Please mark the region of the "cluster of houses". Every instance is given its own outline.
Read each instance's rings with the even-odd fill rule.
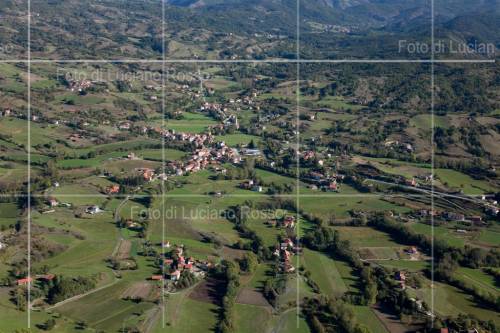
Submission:
[[[484,208],[486,213],[491,216],[498,216],[498,215],[500,211],[498,207],[498,201],[491,198],[486,197],[488,196],[483,195],[481,198],[481,199],[484,203]]]
[[[441,211],[422,209],[417,212],[417,217],[424,219],[428,219],[433,217],[435,219],[439,219],[443,221],[454,222],[462,222],[478,226],[482,226],[486,223],[483,220],[482,216],[476,215],[470,216],[466,216],[465,214],[448,211]]]
[[[214,141],[214,137],[209,133],[203,133],[199,134],[193,133],[177,132],[174,130],[170,130],[160,130],[160,133],[166,140],[182,142],[187,142],[193,144],[197,147],[203,147],[212,144]],[[155,131],[158,131],[158,129],[151,129]]]
[[[295,217],[293,216],[287,216],[285,217],[277,220],[275,219],[268,221],[267,224],[274,227],[282,227],[288,229],[293,229],[295,226]]]
[[[312,171],[307,176],[305,180],[311,182],[312,184],[310,187],[315,190],[320,189],[324,191],[328,191],[339,192],[340,190],[340,181],[346,177],[343,175],[324,175],[323,173]]]
[[[164,276],[163,274],[151,276],[151,280],[158,281],[168,280],[175,282],[179,280],[184,271],[192,273],[197,278],[202,278],[206,275],[206,271],[212,267],[212,263],[205,261],[199,261],[192,257],[188,258],[184,256],[184,247],[182,246],[175,246],[175,249],[171,253],[170,257],[163,260]],[[161,245],[167,249],[171,247],[170,242],[167,242]]]
[[[226,104],[216,103],[204,102],[201,106],[199,110],[202,112],[208,112],[213,114],[217,118],[221,120],[221,123],[210,127],[210,129],[220,133],[222,131],[224,131],[230,128],[238,130],[240,126],[237,115],[229,113],[229,109]],[[245,105],[251,110],[253,110],[254,100],[257,96],[257,91],[253,91],[251,96],[245,96],[241,98],[232,98],[228,100],[228,105],[235,109],[237,112],[241,111],[241,106]],[[214,90],[212,89],[208,89],[209,94],[213,94]],[[259,106],[257,106],[257,110],[260,110]],[[195,97],[200,97],[199,95],[195,95]]]
[[[247,190],[250,190],[256,192],[261,192],[263,191],[263,187],[256,182],[255,180],[251,179],[252,180],[247,180],[243,182],[240,184],[240,188]]]
[[[71,207],[71,204],[66,202],[59,202],[56,198],[52,197],[49,197],[46,202],[47,205],[51,208],[53,209],[49,210],[44,210],[43,213],[51,213],[55,211],[54,208],[57,207]]]
[[[388,148],[392,148],[403,149],[409,152],[413,152],[414,148],[413,147],[410,143],[399,142],[398,140],[387,140],[384,144],[385,147]]]
[[[195,150],[186,161],[174,161],[167,163],[166,168],[169,173],[179,176],[189,173],[197,172],[205,169],[211,166],[227,162],[234,163],[236,164],[241,162],[241,157],[236,149],[226,146],[222,141],[211,147],[203,147]]]
[[[150,182],[156,179],[157,178],[161,178],[162,175],[157,175],[154,169],[145,167],[143,168],[138,168],[134,170],[141,175],[146,182]]]
[[[286,238],[276,247],[273,253],[275,257],[279,258],[280,262],[279,266],[282,272],[287,273],[293,273],[296,269],[292,263],[292,258],[293,254],[297,254],[301,252],[301,249],[295,241],[291,238]]]
[[[76,92],[81,92],[91,87],[92,85],[92,81],[88,80],[81,80],[77,81],[70,81],[68,84],[68,89],[73,92],[78,91]]]
[[[227,131],[232,128],[238,130],[239,128],[239,123],[238,119],[235,115],[231,115],[223,120],[223,122],[219,124],[209,126],[210,133],[211,132],[215,132],[213,133],[221,135],[223,134]]]

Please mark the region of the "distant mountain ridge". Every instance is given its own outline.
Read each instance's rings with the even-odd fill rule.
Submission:
[[[398,27],[415,22],[430,21],[431,12],[430,1],[414,0],[299,0],[302,19],[315,20],[323,23],[358,26],[363,27],[388,27],[393,26]],[[281,7],[283,11],[295,11],[296,5],[295,0],[256,0],[252,1],[244,0],[165,0],[170,5],[201,10],[208,10],[229,11],[235,8],[248,10],[249,15],[258,7],[262,9],[271,8],[275,10]],[[500,7],[496,0],[448,0],[436,2],[435,6],[436,20],[440,22],[447,21],[459,16],[481,12],[488,13],[500,13]]]

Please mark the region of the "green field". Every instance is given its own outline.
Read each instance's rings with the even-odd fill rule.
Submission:
[[[272,324],[275,319],[271,313],[270,309],[264,308],[264,307],[245,304],[236,304],[234,308],[235,310],[235,320],[236,332],[242,333],[265,332],[271,328]],[[260,320],[256,320],[257,317]]]
[[[471,314],[482,320],[493,320],[496,324],[500,324],[500,316],[497,312],[483,308],[474,301],[473,297],[454,287],[446,284],[435,282],[433,290],[434,294],[434,304],[436,312],[444,316],[456,316],[462,313],[466,313]],[[432,304],[431,299],[431,294],[430,281],[428,281],[428,286],[418,291],[417,294],[418,298],[423,299],[428,304]]]
[[[494,246],[499,247],[500,245],[500,232],[496,231],[497,230],[492,230],[488,228],[489,229],[482,229],[480,234],[476,241],[480,243],[487,244],[491,246]]]
[[[460,267],[456,273],[456,277],[464,281],[469,284],[473,284],[477,288],[481,289],[485,292],[500,296],[500,289],[497,284],[495,280],[494,276],[486,273],[480,269],[473,269],[464,267]]]
[[[369,227],[333,227],[340,233],[340,237],[350,241],[352,246],[357,247],[397,247],[402,245],[393,240],[389,234],[379,231]]]
[[[421,115],[417,115],[411,118],[410,121],[410,125],[417,127],[419,130],[426,131],[431,131],[432,119],[432,115],[428,115],[422,114]],[[440,116],[434,115],[434,123],[435,127],[449,128],[449,123],[449,119],[445,116]]]
[[[204,332],[208,332],[214,329],[217,322],[217,317],[213,315],[219,308],[211,303],[194,300],[190,298],[185,293],[169,294],[166,304],[166,324],[165,328],[161,328],[161,319],[153,332],[173,332],[177,333]]]
[[[465,174],[461,173],[457,171],[446,169],[436,169],[435,172],[440,181],[449,187],[454,189],[461,190],[464,194],[473,195],[477,195],[485,193],[490,193],[495,191],[495,187],[491,185],[487,182],[482,180],[476,180],[469,176]]]
[[[204,115],[196,113],[187,113],[187,112],[183,114],[183,118],[179,120],[171,119],[166,121],[165,124],[168,129],[175,130],[179,132],[196,133],[200,133],[205,132],[209,125],[216,125],[216,122],[210,118]]]
[[[434,226],[434,234],[437,239],[444,241],[451,246],[460,247],[464,247],[465,243],[464,239],[460,237],[457,233],[454,232],[454,229],[449,229],[444,226]],[[410,228],[416,232],[419,233],[430,236],[432,235],[432,226],[427,224],[419,223],[410,224]]]
[[[0,227],[3,226],[8,226],[16,223],[19,213],[17,206],[15,203],[0,203]]]
[[[371,308],[367,306],[351,306],[356,316],[356,318],[359,324],[363,325],[369,329],[373,333],[389,333],[383,324],[373,312]]]
[[[334,260],[328,257],[324,254],[306,249],[304,249],[304,265],[311,273],[312,280],[316,282],[320,288],[323,295],[333,296],[334,295],[341,295],[347,291],[348,289],[337,267],[337,261]]]
[[[301,208],[307,212],[311,212],[315,215],[325,218],[334,217],[341,219],[348,217],[350,210],[363,211],[385,211],[392,210],[398,212],[403,212],[408,211],[408,208],[402,207],[383,200],[382,197],[370,197],[342,196],[346,192],[341,191],[339,195],[332,194],[326,197],[319,194],[301,197]]]
[[[239,134],[228,134],[221,136],[217,136],[214,138],[218,141],[223,141],[229,146],[243,145],[247,145],[249,143],[253,140],[256,145],[259,141],[260,139],[261,138],[256,136],[238,133]]]
[[[144,302],[137,304],[131,301],[122,300],[121,295],[129,285],[126,281],[121,281],[104,289],[91,294],[80,299],[60,306],[55,311],[75,320],[85,320],[90,326],[107,331],[118,331],[121,327],[125,326],[134,321],[134,317],[139,317],[135,314],[146,311],[154,306],[152,303]]]
[[[385,267],[400,270],[404,270],[408,271],[417,272],[421,271],[425,269],[429,266],[429,262],[425,261],[400,260],[383,260],[379,261],[373,261],[373,262]]]

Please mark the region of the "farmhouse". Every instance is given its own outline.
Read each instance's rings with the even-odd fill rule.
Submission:
[[[58,202],[55,198],[50,198],[49,201],[49,205],[52,207],[57,207],[59,203]]]
[[[163,280],[163,276],[161,275],[152,275],[150,279],[154,281],[159,281]]]
[[[141,168],[136,170],[138,170],[138,171],[142,176],[144,180],[150,182],[154,179],[155,173],[156,172],[152,169],[148,168]]]
[[[291,216],[286,216],[283,220],[282,225],[286,228],[294,228],[295,224],[295,217]],[[293,241],[292,244],[293,246]]]
[[[444,218],[449,221],[465,221],[465,215],[460,213],[448,212],[444,212],[443,215]]]
[[[19,279],[16,281],[18,286],[27,285],[29,283],[30,283],[34,280],[30,277],[26,277],[26,278]]]
[[[86,210],[87,215],[88,214],[93,214],[91,215],[96,214],[102,212],[102,211],[98,206],[94,205],[93,206],[89,206]]]
[[[50,281],[54,279],[55,278],[55,274],[40,274],[42,275],[37,275],[34,277],[38,280],[46,281]]]
[[[118,127],[121,130],[130,130],[131,126],[131,123],[129,122],[122,122],[124,123],[120,123]]]
[[[253,186],[252,189],[252,191],[257,192],[261,192],[263,191],[263,187],[261,186],[255,185],[257,186]]]
[[[480,216],[471,216],[470,220],[475,224],[477,225],[481,225],[482,223],[482,217]]]
[[[140,224],[129,219],[125,223],[126,228],[133,230],[138,230],[142,229],[142,226]]]
[[[240,187],[243,189],[249,189],[253,188],[254,184],[254,180],[247,180],[240,184]]]
[[[405,179],[405,185],[408,186],[416,187],[417,186],[417,182],[416,182],[415,178],[411,178],[413,179]]]
[[[411,247],[407,249],[407,253],[411,255],[415,255],[419,253],[417,248],[415,246],[411,246]]]
[[[120,190],[120,186],[115,184],[115,185],[110,186],[106,189],[106,193],[109,194],[115,194],[119,192]]]

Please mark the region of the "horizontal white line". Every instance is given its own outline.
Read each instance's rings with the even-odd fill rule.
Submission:
[[[281,59],[259,60],[225,60],[223,59],[217,60],[175,59],[167,60],[151,59],[152,60],[144,59],[64,59],[60,60],[52,59],[34,59],[30,60],[24,59],[0,59],[0,63],[30,63],[34,64],[83,63],[100,63],[104,64],[113,63],[149,63],[153,64],[158,63],[191,63],[198,64],[202,63],[209,64],[261,64],[290,63],[294,64],[299,63],[309,64],[320,63],[332,64],[347,63],[357,63],[361,64],[366,63],[387,63],[391,64],[404,63],[429,64],[430,63],[467,63],[471,64],[492,63],[496,63],[496,59],[434,59],[381,59],[313,59],[309,60],[305,59]]]
[[[305,198],[323,198],[327,197],[332,198],[357,198],[355,197],[364,198],[397,197],[420,198],[428,198],[432,196],[431,194],[389,194],[382,193],[378,194],[346,194],[338,193],[299,194],[274,194],[272,195],[263,193],[261,194],[224,194],[219,198],[254,198],[273,197],[294,198],[298,197]],[[145,198],[150,197],[155,198],[159,197],[174,198],[218,198],[217,196],[209,194],[169,194],[167,193],[163,195],[159,194],[144,195],[136,194],[129,194],[113,195],[109,196],[104,194],[53,194],[49,195],[37,194],[32,194],[31,197],[44,198],[54,197],[65,198],[92,198],[101,197],[104,199],[109,197],[112,198],[123,198],[128,197],[132,199],[135,198]],[[13,198],[26,197],[26,194],[0,194],[0,198]],[[481,198],[483,195],[462,195],[463,198]]]

